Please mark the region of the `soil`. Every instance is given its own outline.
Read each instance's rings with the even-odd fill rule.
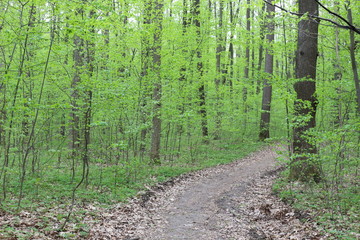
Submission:
[[[274,147],[266,147],[245,158],[229,164],[215,167],[184,175],[161,184],[152,187],[135,198],[125,205],[119,205],[101,214],[101,221],[92,226],[89,239],[124,239],[128,240],[145,239],[173,240],[180,239],[216,240],[229,239],[259,240],[264,239],[309,239],[314,240],[327,239],[326,235],[318,230],[316,224],[312,222],[308,214],[294,209],[282,202],[272,193],[271,188],[281,166],[276,161],[277,155]]]

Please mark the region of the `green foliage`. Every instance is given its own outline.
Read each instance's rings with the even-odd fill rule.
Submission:
[[[1,208],[7,212],[18,213],[23,209],[32,210],[55,207],[60,204],[66,211],[75,186],[86,176],[75,195],[76,202],[110,204],[133,196],[146,185],[162,181],[186,172],[229,162],[257,148],[259,144],[254,142],[258,135],[261,104],[261,93],[257,91],[262,88],[264,62],[260,53],[260,47],[274,54],[276,66],[271,81],[273,88],[270,131],[273,140],[283,140],[288,145],[291,139],[293,125],[307,120],[294,117],[293,103],[296,98],[292,86],[295,82],[294,73],[294,53],[296,46],[296,28],[298,20],[286,13],[277,12],[274,19],[276,39],[271,46],[262,38],[263,32],[261,24],[263,0],[252,1],[249,7],[245,1],[224,1],[223,27],[218,29],[219,5],[217,1],[201,1],[201,19],[200,39],[194,26],[190,0],[185,9],[182,1],[164,1],[164,10],[161,49],[161,102],[153,99],[154,80],[149,49],[153,45],[154,25],[144,26],[145,1],[58,1],[32,0],[28,1],[0,1],[0,182]],[[319,147],[319,154],[316,158],[322,165],[325,182],[315,199],[326,200],[331,209],[337,209],[344,215],[355,217],[359,200],[357,196],[359,141],[358,133],[360,129],[355,110],[355,95],[352,72],[349,64],[347,31],[320,25],[319,54],[316,97],[319,101],[317,118],[318,126],[307,138]],[[149,166],[149,152],[151,144],[153,106],[161,103],[161,166]],[[199,87],[203,82],[205,89],[205,108],[209,136],[203,139],[201,125]],[[296,203],[302,192],[295,189],[280,192],[285,185],[279,185],[278,190],[283,198]],[[338,7],[334,1],[324,0],[324,4],[346,17],[346,10],[341,3]],[[355,24],[359,25],[359,1],[350,0]],[[219,42],[227,49],[221,53],[221,74],[217,69],[216,52]],[[251,30],[247,32],[245,24],[247,7],[254,13],[250,20]],[[12,232],[20,238],[28,238],[27,233],[5,227],[5,232]],[[80,138],[73,140],[71,134],[75,119]],[[78,48],[83,49],[81,61],[77,62],[73,51]],[[78,231],[85,236],[89,229],[72,219],[78,226]],[[90,129],[90,143],[85,147],[85,129]],[[67,213],[59,211],[57,220],[63,220]],[[245,52],[248,47],[251,53],[248,66]],[[201,80],[197,69],[201,61],[203,71]],[[287,5],[287,9],[296,12],[296,4]],[[220,75],[225,80],[218,86],[215,81]],[[48,229],[51,221],[49,217],[42,222]],[[321,10],[321,16],[333,19],[326,11]],[[75,35],[83,41],[81,45],[75,45]],[[249,67],[249,79],[244,78],[245,67]],[[229,55],[231,42],[234,48],[233,56]],[[65,238],[75,238],[69,233],[64,233]],[[71,144],[81,144],[75,151]],[[217,37],[222,33],[222,42]],[[202,57],[197,59],[198,50]],[[243,90],[247,89],[246,100]],[[78,83],[75,77],[79,71]],[[209,145],[202,144],[205,139]],[[184,25],[185,17],[189,22]]]
[[[145,190],[144,185],[150,186],[159,182],[163,182],[179,175],[204,168],[226,163],[239,159],[256,150],[264,144],[258,143],[244,142],[239,144],[219,142],[211,145],[199,145],[197,152],[192,156],[197,159],[189,161],[185,153],[180,158],[175,161],[164,161],[162,165],[156,166],[135,159],[118,165],[110,164],[106,164],[102,161],[94,162],[91,167],[91,171],[86,185],[82,185],[76,192],[76,205],[90,204],[104,208],[110,207],[115,203],[122,202],[138,194],[139,191]],[[47,167],[46,171],[43,171],[41,176],[31,176],[25,181],[24,192],[24,199],[22,200],[21,211],[29,211],[40,215],[42,220],[36,226],[42,231],[48,229],[51,231],[56,218],[56,222],[63,222],[67,215],[66,210],[71,201],[72,190],[81,177],[81,172],[78,168],[74,181],[70,181],[68,168],[63,163],[58,167]],[[78,233],[70,232],[64,232],[60,234],[67,239],[73,239],[80,235],[86,237],[89,231],[89,227],[82,223],[81,219],[86,215],[91,214],[96,215],[96,213],[79,207],[75,211],[70,223],[75,224]],[[17,194],[19,190],[19,185],[16,178],[9,180],[8,198],[2,202],[1,211],[10,212],[14,214],[20,214],[17,204]],[[35,234],[39,234],[35,228],[33,232],[25,232],[9,227],[5,227],[0,231],[1,236],[16,236],[20,239],[25,239],[29,238]],[[48,166],[52,164],[59,165],[56,161],[52,162],[47,162]]]
[[[316,159],[321,162],[323,178],[320,184],[308,183],[289,183],[287,179],[287,172],[285,171],[282,178],[274,185],[273,190],[285,201],[292,203],[296,207],[305,210],[310,210],[323,229],[333,235],[335,239],[357,239],[360,207],[359,175],[358,172],[360,162],[359,159],[359,149],[358,121],[349,120],[347,124],[341,126],[334,130],[330,129],[326,131],[319,131],[315,133],[317,139],[319,154]]]

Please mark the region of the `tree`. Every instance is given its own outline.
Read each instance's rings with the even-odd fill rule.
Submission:
[[[161,45],[162,23],[162,19],[163,5],[162,0],[155,0],[150,4],[154,4],[154,11],[152,19],[154,26],[153,40],[152,55],[152,75],[154,78],[153,95],[154,107],[153,105],[152,132],[150,158],[153,163],[158,164],[160,163],[160,154],[161,132],[161,120],[160,116],[161,106],[161,60]]]
[[[355,36],[355,32],[351,30],[349,31],[350,45],[350,54],[351,64],[353,72],[353,76],[355,85],[356,94],[357,110],[358,114],[360,114],[360,83],[357,65],[356,57],[355,53],[356,47]],[[352,10],[350,6],[350,2],[348,1],[346,1],[347,7],[346,5],[348,16],[348,22],[349,22],[351,26],[353,23]]]
[[[270,4],[266,4],[268,22],[267,25],[268,34],[266,36],[267,44],[271,45],[266,49],[265,64],[265,76],[263,84],[262,105],[262,109],[260,123],[260,128],[259,139],[262,141],[270,137],[270,115],[272,95],[272,86],[270,82],[272,77],[273,71],[273,58],[274,58],[271,47],[272,48],[271,44],[273,43],[274,39],[274,24],[273,20],[275,11],[275,6]]]
[[[298,25],[298,36],[296,58],[296,65],[295,74],[298,81],[293,85],[297,96],[294,104],[294,108],[296,120],[293,132],[293,145],[294,157],[290,169],[290,179],[297,180],[308,181],[312,179],[318,182],[321,178],[321,174],[320,167],[317,162],[315,156],[317,149],[310,132],[316,125],[316,110],[318,102],[316,95],[316,74],[318,51],[318,30],[319,22],[309,18],[305,15],[314,15],[318,16],[319,10],[318,3],[312,0],[299,0],[299,13],[305,16],[300,21]]]
[[[222,61],[222,56],[225,49],[226,42],[225,41],[223,31],[223,15],[224,1],[220,0],[219,4],[218,13],[216,17],[218,18],[218,27],[216,35],[217,40],[216,55],[216,76],[215,80],[216,96],[216,103],[217,107],[216,111],[216,120],[215,118],[216,124],[215,128],[214,139],[216,140],[220,139],[221,125],[221,114],[222,116],[221,107],[221,95],[220,88],[225,82],[225,70]],[[216,9],[216,3],[215,6],[215,11],[217,14]]]
[[[142,156],[146,149],[146,140],[149,130],[147,126],[146,127],[147,123],[149,112],[147,108],[149,95],[152,94],[148,92],[148,76],[150,71],[151,51],[151,40],[150,42],[151,36],[151,20],[152,16],[153,6],[152,2],[149,0],[145,2],[143,16],[144,14],[143,22],[144,30],[141,37],[141,75],[139,85],[140,85],[139,90],[139,95],[141,96],[139,100],[140,104],[140,116],[142,125],[140,139],[140,151]]]
[[[246,14],[246,29],[247,33],[246,40],[246,44],[245,57],[246,61],[244,71],[244,76],[245,82],[244,80],[243,95],[244,113],[247,113],[248,109],[248,105],[247,101],[248,97],[248,91],[247,84],[249,81],[250,61],[250,48],[251,32],[250,34],[251,28],[251,1],[247,0],[246,5],[247,3]],[[245,122],[245,129],[246,127],[246,120]]]
[[[202,135],[204,139],[204,142],[208,142],[207,138],[208,136],[207,116],[206,103],[206,96],[205,85],[203,77],[203,67],[201,47],[202,38],[201,31],[201,23],[200,19],[201,17],[200,4],[200,0],[194,0],[192,8],[193,8],[193,24],[196,28],[196,32],[197,44],[198,44],[196,52],[197,62],[197,70],[200,84],[198,88],[199,98],[199,102],[201,121],[201,125]]]
[[[4,73],[5,74],[1,74],[0,83],[0,147],[6,146],[5,145],[5,134],[4,124],[6,120],[6,116],[7,112],[5,108],[6,106],[6,86],[5,77],[8,73],[7,74],[8,68],[7,64],[6,66],[5,58],[1,57],[0,66],[0,71]],[[2,29],[4,28],[5,20],[5,15],[3,19],[0,23],[0,34],[2,34]],[[5,47],[1,46],[0,47],[1,54],[4,54],[4,48]],[[2,4],[0,6],[1,10],[2,9],[9,7]],[[7,5],[10,4],[8,1]]]
[[[92,95],[92,91],[90,86],[90,82],[94,69],[93,63],[94,61],[94,49],[95,47],[93,41],[95,31],[94,26],[90,25],[88,29],[84,29],[73,36],[73,42],[74,46],[73,53],[73,59],[74,63],[73,67],[74,71],[71,86],[71,105],[72,107],[70,115],[70,144],[73,178],[75,174],[75,161],[79,155],[81,156],[84,168],[86,171],[86,177],[88,174],[88,166],[89,162],[88,151],[88,147],[90,143],[90,134]],[[90,10],[90,12],[85,12],[83,5],[82,5],[75,11],[75,17],[79,19],[85,27],[86,25],[84,19],[87,14],[91,20],[93,19],[95,14],[94,10]],[[82,4],[87,4],[86,0]]]

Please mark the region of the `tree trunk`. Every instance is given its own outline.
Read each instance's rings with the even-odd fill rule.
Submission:
[[[5,130],[4,124],[5,125],[7,113],[6,108],[6,101],[7,103],[6,94],[6,84],[4,76],[8,75],[8,68],[5,64],[5,59],[2,59],[2,61],[0,61],[0,72],[1,72],[5,73],[1,76],[0,81],[0,146],[6,147],[5,146],[5,139],[6,135]],[[4,52],[3,46],[0,46],[0,50]],[[0,27],[0,35],[3,27],[1,24]]]
[[[260,73],[262,69],[263,61],[264,46],[263,46],[265,35],[264,37],[265,27],[264,16],[265,8],[267,5],[265,2],[262,8],[260,16],[261,20],[260,29],[260,41],[261,43],[259,48],[258,57],[258,61],[257,72]],[[256,90],[256,92],[257,96],[260,92],[261,88],[261,77],[257,77]]]
[[[222,116],[221,107],[221,98],[220,85],[225,83],[224,82],[224,76],[223,72],[224,70],[222,62],[222,55],[225,50],[225,46],[223,34],[223,7],[224,3],[223,0],[221,0],[219,4],[219,13],[216,17],[218,18],[218,25],[216,39],[217,37],[216,58],[216,76],[215,80],[216,96],[216,112],[215,121],[216,123],[214,135],[214,139],[216,140],[220,139],[221,127],[221,114]],[[215,6],[214,4],[215,8],[216,10],[216,4]]]
[[[141,96],[139,102],[140,121],[143,126],[141,130],[140,137],[140,152],[142,157],[145,153],[146,147],[146,142],[148,131],[147,123],[149,116],[149,112],[147,108],[147,104],[150,92],[148,92],[149,86],[148,81],[149,81],[148,77],[150,66],[150,60],[151,54],[150,43],[149,39],[152,37],[148,33],[150,29],[152,9],[152,4],[151,0],[147,0],[145,3],[144,16],[144,22],[143,20],[144,30],[141,39],[141,74],[139,90],[139,95]]]
[[[260,128],[259,139],[262,141],[270,137],[270,128],[269,130],[270,122],[270,113],[271,107],[272,91],[272,87],[270,82],[269,84],[269,80],[271,80],[273,72],[273,55],[272,50],[268,48],[266,49],[265,64],[265,73],[266,75],[263,84],[262,108],[260,124]],[[265,4],[267,5],[267,9],[268,27],[267,25],[268,33],[266,36],[267,41],[271,48],[271,45],[274,40],[274,24],[273,20],[275,11],[275,6],[269,4]]]
[[[229,62],[227,70],[229,79],[230,93],[230,98],[232,98],[233,85],[234,65],[234,43],[233,45],[234,37],[234,11],[233,6],[234,4],[231,0],[229,3],[229,9],[230,17],[229,15],[230,27],[230,36],[229,43],[228,54]]]
[[[78,86],[81,81],[82,68],[84,65],[83,61],[84,59],[84,40],[75,34],[74,39],[74,43],[75,49],[73,50],[74,68],[74,73],[71,85],[71,105],[72,107],[70,115],[70,148],[72,152],[72,157],[76,157],[77,154],[80,148],[80,125],[79,108],[78,104],[79,98],[79,93]]]
[[[350,31],[350,51],[351,63],[353,72],[353,76],[354,80],[356,93],[357,107],[357,113],[360,114],[360,85],[358,71],[357,67],[357,63],[355,54],[356,44],[355,39],[355,35],[354,31]],[[347,9],[348,15],[348,20],[351,25],[353,22],[352,11],[350,7],[348,5]],[[348,4],[350,4],[349,1]]]
[[[244,83],[243,92],[244,112],[246,113],[248,109],[247,108],[247,98],[248,92],[247,85],[249,81],[249,77],[250,57],[250,41],[251,21],[251,11],[250,7],[251,1],[249,0],[247,0],[246,19],[247,41],[246,39],[245,61],[246,60],[244,71],[244,79],[245,79]]]
[[[201,118],[201,127],[203,139],[205,143],[208,143],[208,131],[207,120],[206,101],[206,97],[205,86],[203,76],[203,67],[202,58],[201,47],[199,46],[197,49],[196,54],[198,62],[197,63],[197,70],[199,74],[200,84],[199,89],[198,87],[199,99],[199,103],[200,111],[199,111]],[[201,32],[200,11],[200,0],[194,0],[193,5],[193,23],[196,28],[197,40],[198,44],[200,45],[201,41]]]
[[[83,137],[83,143],[82,158],[84,166],[85,172],[85,184],[88,185],[89,163],[89,146],[91,142],[91,128],[90,128],[92,116],[92,95],[93,95],[92,91],[91,86],[87,86],[87,87],[84,93],[84,103],[83,107],[84,115],[83,113],[84,118]],[[90,38],[90,40],[86,40],[86,51],[87,77],[91,80],[94,71],[95,51],[95,45],[94,41]],[[94,19],[95,15],[95,11],[91,10],[89,14],[89,19]],[[89,30],[92,35],[95,35],[95,29],[92,24]]]
[[[153,130],[152,134],[151,145],[150,158],[152,162],[156,164],[160,164],[160,154],[161,132],[161,117],[160,119],[161,104],[161,52],[160,54],[161,48],[162,20],[162,13],[163,5],[162,0],[154,0],[154,10],[153,23],[155,26],[155,31],[153,36],[154,40],[152,51],[153,55],[152,56],[153,60],[152,65],[152,70],[154,78],[153,99],[154,103],[153,110],[153,115],[152,124]]]
[[[319,164],[316,161],[314,156],[317,152],[316,146],[313,139],[308,132],[316,126],[316,110],[318,101],[315,95],[316,87],[315,78],[316,80],[316,71],[318,51],[318,22],[312,19],[302,19],[298,25],[298,37],[296,59],[296,66],[295,73],[298,80],[294,85],[297,96],[294,107],[296,120],[293,132],[293,144],[294,158],[291,164],[290,173],[290,180],[310,181],[314,179],[317,183],[321,178],[321,173]],[[299,13],[304,14],[308,13],[314,15],[319,15],[318,4],[312,0],[299,0]]]

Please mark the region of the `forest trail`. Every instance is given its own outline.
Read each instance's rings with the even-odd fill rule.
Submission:
[[[249,187],[249,183],[254,178],[258,177],[263,173],[275,167],[276,159],[276,154],[268,148],[251,155],[247,158],[232,164],[222,166],[218,169],[204,178],[190,184],[177,197],[170,205],[159,214],[161,218],[165,219],[166,224],[152,233],[149,239],[227,239],[222,234],[220,230],[233,224],[233,220],[226,215],[234,215],[236,210],[236,199],[238,195],[246,194]]]
[[[321,237],[314,228],[310,220],[306,223],[299,221],[308,218],[307,214],[292,209],[272,194],[271,187],[277,173],[280,168],[276,162],[277,155],[274,147],[266,147],[242,159],[228,164],[206,169],[174,179],[150,189],[126,205],[120,205],[103,214],[101,222],[92,227],[91,239],[158,240],[177,240],[181,239],[216,240],[235,239],[242,240],[281,239],[305,239],[314,240],[327,239]]]

